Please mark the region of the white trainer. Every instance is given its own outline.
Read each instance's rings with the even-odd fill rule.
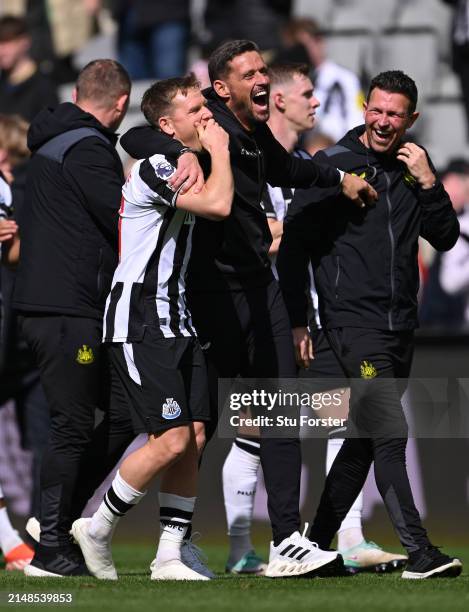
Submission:
[[[207,578],[211,579],[215,578],[215,574],[207,567],[207,558],[204,552],[199,547],[195,545],[194,541],[197,541],[200,537],[200,533],[194,532],[189,540],[184,540],[181,549],[181,561],[188,567],[197,573],[207,577]]]
[[[117,580],[118,576],[113,561],[109,543],[108,545],[97,541],[89,535],[89,526],[91,522],[92,518],[80,518],[73,523],[71,533],[77,543],[80,547],[87,566],[90,573],[99,579],[104,580]]]
[[[322,551],[317,544],[304,537],[309,526],[306,522],[303,534],[296,532],[283,540],[276,548],[271,541],[269,562],[264,576],[272,578],[303,577],[344,575],[343,561],[341,556],[336,551]]]
[[[29,518],[26,524],[25,529],[29,535],[34,541],[39,542],[40,540],[40,535],[41,529],[39,521],[33,516]]]
[[[174,559],[158,564],[157,563],[155,558],[150,565],[151,573],[151,580],[176,580],[199,581],[208,581],[210,578],[195,571],[187,566],[180,560]]]

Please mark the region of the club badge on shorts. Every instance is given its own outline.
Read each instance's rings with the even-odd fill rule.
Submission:
[[[367,379],[371,379],[377,376],[378,373],[375,367],[369,362],[365,360],[361,363],[360,368],[361,378]]]
[[[166,402],[163,405],[162,411],[162,415],[164,419],[169,420],[177,418],[181,413],[181,409],[177,401],[172,398],[166,398]]]
[[[91,348],[84,344],[83,347],[78,349],[76,360],[79,364],[86,365],[90,364],[94,362],[94,356],[93,352]]]

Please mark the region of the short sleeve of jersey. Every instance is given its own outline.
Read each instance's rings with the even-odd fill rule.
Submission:
[[[178,192],[175,192],[169,187],[167,182],[174,173],[176,169],[163,155],[155,155],[142,161],[139,168],[139,176],[142,182],[145,191],[150,190],[151,193],[144,194],[158,204],[162,204],[175,208]]]
[[[5,219],[11,217],[12,213],[12,195],[10,187],[6,181],[0,175],[0,219]]]

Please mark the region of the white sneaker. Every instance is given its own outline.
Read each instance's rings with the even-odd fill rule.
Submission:
[[[90,573],[99,579],[104,580],[117,580],[118,576],[114,565],[109,544],[104,544],[97,541],[89,535],[89,526],[92,518],[80,518],[73,523],[71,533],[77,543],[80,547],[87,566]]]
[[[187,566],[180,560],[174,559],[158,564],[157,563],[155,558],[150,565],[151,573],[151,580],[177,580],[200,581],[208,581],[210,578],[195,571]]]
[[[324,576],[344,575],[343,562],[342,558],[336,551],[322,551],[316,543],[312,542],[305,537],[308,526],[306,522],[303,534],[296,532],[283,540],[276,548],[271,541],[269,562],[264,576],[272,578]]]
[[[26,524],[25,529],[29,535],[34,541],[39,542],[40,540],[40,535],[41,529],[39,521],[33,516],[29,518]]]
[[[201,535],[196,531],[189,540],[184,540],[181,549],[181,561],[188,567],[197,573],[205,576],[210,579],[215,578],[215,574],[206,566],[207,558],[203,551],[199,547],[195,545],[194,540],[197,541]]]

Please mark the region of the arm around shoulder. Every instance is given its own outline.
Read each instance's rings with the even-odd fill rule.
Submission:
[[[232,173],[228,145],[230,136],[211,118],[204,127],[198,126],[199,137],[201,144],[209,153],[211,157],[211,174],[200,191],[196,193],[194,188],[177,197],[176,206],[200,216],[216,221],[222,220],[230,215],[234,191],[234,182]]]

